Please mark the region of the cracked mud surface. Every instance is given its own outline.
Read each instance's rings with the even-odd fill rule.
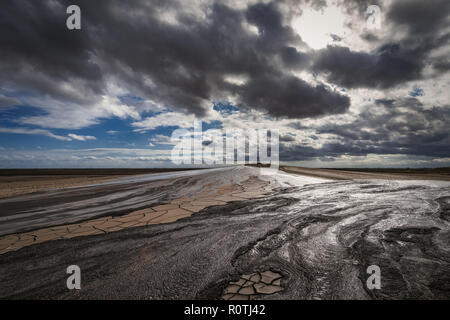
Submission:
[[[219,187],[214,190],[207,188],[197,194],[193,198],[185,197],[176,199],[167,204],[163,204],[135,211],[125,215],[114,217],[109,216],[81,222],[77,224],[64,225],[35,230],[30,232],[11,234],[6,236],[0,237],[0,254],[18,250],[24,247],[37,244],[48,241],[109,233],[114,232],[128,228],[146,226],[164,223],[170,223],[191,216],[192,214],[211,206],[223,205],[229,202],[246,200],[248,198],[258,198],[269,192],[271,187],[269,182],[265,182],[260,180],[255,177],[251,177],[239,184]]]
[[[269,271],[257,272],[240,276],[239,280],[230,282],[228,286],[225,289],[222,298],[224,300],[249,300],[257,298],[260,295],[270,295],[282,291],[281,282],[282,275],[278,273],[268,270]]]
[[[220,188],[227,186],[239,184],[249,178],[255,172],[248,170],[238,170],[242,173],[238,176],[233,170],[225,169],[210,169],[186,172],[182,172],[152,175],[135,176],[111,183],[41,192],[4,199],[0,199],[0,236],[27,232],[50,227],[72,224],[103,217],[118,216],[168,203],[181,198],[201,198],[214,194]],[[252,192],[246,193],[239,192],[244,198],[253,197]],[[195,202],[193,209],[197,209],[203,205]]]
[[[281,275],[280,283],[269,283],[283,289],[271,294],[252,294],[252,289],[247,289],[241,294],[254,299],[450,299],[450,190],[448,186],[434,186],[424,182],[403,182],[376,180],[332,181],[295,184],[295,177],[283,182],[285,175],[260,177],[260,180],[281,184],[270,195],[206,207],[188,217],[170,223],[128,228],[115,232],[44,242],[0,255],[0,298],[103,299],[222,299],[232,282],[242,282],[242,276],[256,276],[268,271]],[[71,264],[79,264],[82,274],[81,290],[71,291],[66,289],[66,267]],[[381,268],[381,290],[368,290],[365,285],[367,267],[375,264]],[[240,177],[247,171],[245,180],[254,175],[253,168],[237,168],[229,171]],[[228,175],[222,185],[213,184],[213,189],[230,184]]]

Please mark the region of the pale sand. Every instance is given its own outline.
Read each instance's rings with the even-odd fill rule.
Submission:
[[[148,176],[169,173],[173,174],[177,172],[180,174],[193,171],[189,169],[168,169],[164,168],[130,169],[123,169],[0,169],[0,198],[4,198],[48,190],[60,189],[106,183],[136,177],[136,179],[148,179]]]
[[[28,177],[26,176],[20,177],[0,177],[0,198],[5,198],[20,195],[41,191],[55,189],[60,189],[64,188],[109,182],[124,177],[125,176],[106,176],[102,177],[94,176],[39,176]]]

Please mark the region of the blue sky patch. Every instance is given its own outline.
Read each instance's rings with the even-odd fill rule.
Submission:
[[[423,89],[417,86],[415,86],[411,92],[408,94],[413,97],[424,96],[424,92]]]

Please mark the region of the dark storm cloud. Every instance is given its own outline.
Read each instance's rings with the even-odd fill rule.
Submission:
[[[450,1],[446,0],[430,0],[426,1],[420,0],[395,0],[387,14],[387,19],[398,26],[403,26],[407,27],[411,37],[415,37],[430,34],[434,34],[443,28],[449,26]]]
[[[261,35],[261,39],[259,42],[268,48],[272,47],[277,48],[290,41],[296,38],[300,39],[290,27],[286,27],[282,25],[282,15],[277,9],[274,3],[263,4],[262,2],[249,7],[245,14],[245,16],[248,22],[258,27],[259,32]]]
[[[448,105],[426,108],[417,98],[406,98],[397,100],[378,100],[374,106],[365,110],[357,120],[345,125],[327,124],[316,130],[318,134],[333,134],[341,138],[340,142],[324,144],[322,148],[316,151],[316,156],[337,156],[341,154],[355,155],[380,154],[394,154],[425,155],[437,157],[450,157],[450,134],[448,130],[448,124],[450,120],[450,109]],[[295,150],[285,150],[285,154],[290,154]]]
[[[299,145],[291,145],[287,146],[285,143],[280,143],[280,161],[299,161],[310,160],[319,157],[323,156],[321,151],[316,149],[309,146]]]
[[[424,65],[424,57],[422,53],[423,52],[405,49],[397,44],[389,44],[381,47],[373,53],[355,52],[346,47],[336,46],[329,46],[325,49],[319,51],[313,68],[317,72],[322,72],[326,74],[328,81],[335,83],[348,88],[368,87],[375,88],[388,88],[410,80],[419,79]]]
[[[448,58],[444,58],[436,61],[435,62],[433,65],[434,70],[439,73],[445,73],[449,71],[450,71],[450,62]]]
[[[334,91],[323,85],[319,85],[312,87],[304,81],[293,76],[286,76],[282,74],[273,73],[268,75],[262,75],[257,78],[251,79],[247,85],[242,89],[240,94],[245,104],[252,105],[257,105],[267,110],[271,110],[271,114],[275,116],[288,116],[292,118],[299,118],[312,117],[321,115],[342,113],[346,111],[350,104],[350,99]]]
[[[426,66],[433,65],[437,76],[442,72],[441,68],[446,66],[441,62],[449,57],[431,56],[433,51],[449,44],[450,40],[449,28],[450,24],[450,0],[434,0],[430,1],[414,0],[404,0],[394,1],[390,7],[383,7],[381,3],[370,1],[343,0],[342,5],[349,11],[356,10],[363,15],[368,5],[376,4],[386,11],[385,17],[382,23],[384,28],[391,29],[395,32],[399,30],[406,30],[406,35],[394,42],[390,41],[381,44],[376,50],[369,52],[361,52],[353,51],[346,47],[330,46],[317,52],[313,69],[316,72],[325,74],[330,82],[349,88],[390,88],[412,80],[423,79],[423,71]],[[376,34],[365,31],[360,36],[365,40],[376,43],[381,41]]]
[[[0,30],[0,41],[2,53],[0,84],[3,88],[9,87],[31,90],[57,99],[86,103],[93,101],[105,92],[109,80],[134,94],[169,107],[201,115],[212,100],[234,94],[243,108],[262,109],[275,116],[299,117],[314,116],[345,112],[349,105],[349,98],[331,90],[323,85],[312,86],[291,74],[291,70],[305,68],[309,60],[308,54],[297,50],[292,45],[304,45],[300,37],[290,27],[283,25],[283,18],[275,3],[255,4],[244,10],[235,10],[220,3],[205,4],[205,18],[199,18],[182,10],[184,4],[177,1],[67,1],[6,1],[2,3],[1,19],[4,25]],[[82,10],[82,31],[70,31],[65,28],[65,8],[70,4],[78,4]],[[246,76],[249,80],[246,84],[238,86],[224,81],[227,75]],[[175,22],[165,21],[164,13],[173,14]],[[69,82],[76,90],[68,90],[60,82]],[[257,26],[258,34],[253,33],[245,25]]]
[[[282,48],[280,53],[282,60],[284,64],[287,68],[296,69],[302,69],[306,68],[309,64],[311,59],[310,55],[306,53],[300,52],[294,47],[285,47],[283,48]]]
[[[0,15],[0,106],[15,103],[6,98],[14,90],[43,97],[90,106],[107,94],[110,84],[119,87],[128,93],[167,107],[202,116],[214,101],[225,101],[230,95],[243,112],[254,109],[266,111],[274,117],[305,118],[345,113],[351,104],[349,97],[320,82],[313,85],[295,75],[295,71],[312,72],[325,76],[330,84],[350,88],[360,87],[386,89],[425,77],[422,72],[428,65],[437,75],[449,71],[448,57],[431,54],[448,44],[450,36],[446,30],[450,13],[450,0],[418,1],[395,1],[388,8],[379,1],[344,0],[339,3],[349,12],[358,12],[363,19],[368,5],[377,4],[386,12],[385,27],[394,31],[404,31],[406,36],[386,39],[383,34],[365,32],[360,36],[378,47],[370,52],[356,51],[343,46],[332,46],[313,52],[287,23],[287,16],[297,14],[307,5],[319,10],[326,5],[326,1],[290,0],[254,4],[239,10],[227,6],[224,2],[214,1],[193,5],[181,0],[121,1],[62,0],[56,1],[2,0]],[[315,139],[320,143],[323,134],[335,134],[340,141],[324,143],[319,149],[293,143],[289,136],[282,137],[281,158],[286,161],[323,157],[328,158],[344,154],[355,155],[397,153],[448,156],[448,138],[449,106],[426,108],[416,99],[380,99],[351,124],[341,125],[330,123],[316,129]],[[82,31],[66,30],[66,7],[76,3],[82,8]],[[226,80],[235,76],[248,80],[240,84]],[[299,129],[306,129],[299,122],[291,125]],[[139,104],[132,104],[139,110]]]
[[[369,32],[365,32],[359,36],[361,37],[361,38],[369,42],[375,42],[379,41],[379,37],[373,33]]]
[[[73,80],[81,80],[85,85],[84,90],[97,93],[102,91],[101,85],[102,75],[100,69],[90,61],[89,40],[82,33],[70,32],[64,27],[66,18],[65,7],[53,5],[50,1],[2,1],[0,13],[0,48],[1,52],[0,67],[0,86],[8,88],[14,86],[14,89],[34,89],[39,92],[46,93],[61,99],[73,99],[79,102],[86,102],[86,100],[77,98],[56,88],[60,81]]]
[[[295,141],[295,137],[291,135],[287,134],[289,135],[283,135],[279,137],[279,141],[282,142],[293,142]]]

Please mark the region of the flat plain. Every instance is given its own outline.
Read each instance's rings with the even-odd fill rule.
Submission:
[[[432,173],[434,180],[428,172],[347,172],[325,169],[285,168],[281,171],[244,166],[172,172],[113,175],[103,175],[101,180],[68,187],[62,184],[38,191],[0,199],[0,299],[223,299],[228,300],[293,299],[450,299],[450,221],[450,184],[446,179],[446,172]],[[66,267],[73,264],[79,265],[82,273],[81,290],[68,290],[66,286]],[[367,289],[367,267],[377,265],[381,270],[381,290]]]

